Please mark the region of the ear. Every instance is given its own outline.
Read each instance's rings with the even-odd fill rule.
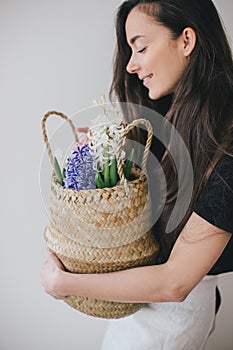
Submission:
[[[190,55],[194,49],[196,44],[196,34],[194,30],[190,27],[188,27],[184,29],[180,37],[181,41],[181,45],[184,56],[186,57],[190,56]]]

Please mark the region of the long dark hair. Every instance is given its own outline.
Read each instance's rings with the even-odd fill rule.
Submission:
[[[148,107],[165,115],[165,119],[169,120],[180,134],[186,145],[190,155],[194,171],[194,183],[192,200],[185,216],[177,228],[169,235],[160,234],[160,239],[162,248],[161,255],[161,262],[166,260],[175,241],[191,214],[193,206],[200,194],[214,166],[223,154],[228,151],[233,138],[233,66],[232,53],[221,20],[215,7],[211,0],[127,0],[119,7],[116,17],[116,25],[117,45],[115,54],[113,78],[110,94],[112,100],[115,96],[118,101],[138,104]],[[177,39],[186,27],[191,27],[195,31],[197,39],[195,48],[190,56],[189,63],[172,96],[167,96],[155,101],[149,99],[147,90],[135,74],[130,74],[125,70],[131,55],[131,50],[126,40],[125,23],[129,13],[136,6],[141,11],[163,25],[170,30],[173,38]],[[163,233],[176,200],[178,189],[176,169],[167,151],[161,162],[167,180],[167,195],[165,208],[156,225],[156,230]]]

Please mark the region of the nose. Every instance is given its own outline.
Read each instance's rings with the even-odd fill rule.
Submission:
[[[137,72],[139,69],[139,65],[136,61],[134,56],[132,55],[126,67],[127,72],[131,74],[133,74],[137,73]]]

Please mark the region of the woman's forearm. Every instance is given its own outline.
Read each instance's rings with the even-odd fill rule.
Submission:
[[[61,272],[58,284],[58,287],[63,295],[75,295],[111,301],[122,302],[147,302],[183,301],[183,297],[181,292],[174,282],[174,275],[168,264],[166,264],[153,266],[141,267],[115,272],[100,274],[74,274],[65,272]]]
[[[65,272],[61,263],[54,253],[49,250],[47,259],[41,270],[41,274],[42,282],[46,292],[57,298],[62,298],[66,296],[79,296],[119,302],[162,302],[183,301],[189,293],[201,280],[204,277],[219,258],[231,238],[231,234],[220,229],[207,222],[196,214],[193,213],[174,246],[167,262],[163,264],[136,268],[115,272],[100,274],[76,274]]]

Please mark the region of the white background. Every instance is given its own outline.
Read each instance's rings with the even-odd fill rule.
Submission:
[[[1,41],[0,68],[1,134],[0,142],[1,158],[1,229],[0,262],[1,281],[0,296],[0,350],[98,350],[105,330],[106,321],[89,317],[74,310],[61,301],[56,301],[44,293],[40,285],[39,269],[44,259],[43,229],[49,220],[41,195],[39,179],[41,164],[46,163],[40,125],[43,114],[52,108],[71,115],[90,106],[94,98],[98,98],[103,93],[108,93],[112,71],[112,59],[115,41],[114,26],[114,14],[121,0],[104,0],[89,2],[73,0],[0,0],[0,35]],[[217,329],[210,339],[208,350],[229,350],[233,348],[233,314],[232,297],[233,281],[232,274],[227,274],[219,278],[223,301],[217,320]],[[230,37],[233,38],[233,26],[232,22],[233,4],[232,0],[215,0],[221,13]],[[81,125],[85,125],[86,121],[84,117],[79,120]]]

